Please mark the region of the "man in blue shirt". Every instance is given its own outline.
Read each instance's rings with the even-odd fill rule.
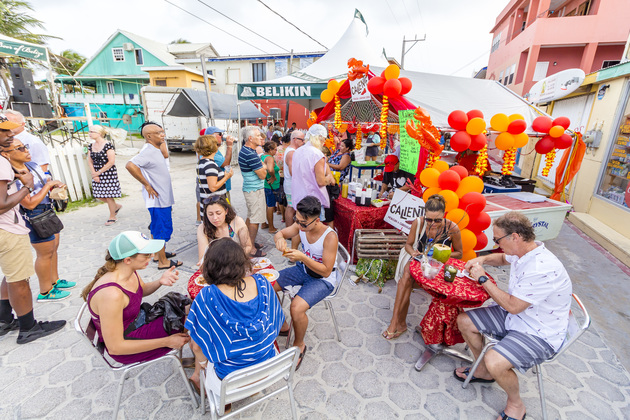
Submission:
[[[239,154],[238,160],[243,178],[243,192],[247,207],[247,218],[246,223],[249,233],[251,241],[255,246],[256,250],[252,257],[260,257],[265,255],[260,249],[260,245],[255,243],[255,241],[260,224],[266,222],[266,204],[264,192],[264,180],[267,174],[267,171],[262,162],[255,149],[263,144],[264,139],[264,135],[258,126],[246,126],[243,130],[243,138],[245,143]]]

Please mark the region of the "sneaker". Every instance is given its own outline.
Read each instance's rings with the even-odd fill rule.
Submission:
[[[5,335],[11,331],[17,330],[19,327],[18,320],[14,317],[11,322],[8,322],[0,321],[0,336],[4,336]]]
[[[34,327],[27,331],[20,331],[17,340],[17,344],[23,344],[28,343],[40,338],[54,333],[63,328],[66,323],[66,320],[58,320],[60,321],[44,322],[37,322]]]
[[[68,281],[64,279],[58,279],[57,282],[52,286],[58,289],[70,289],[75,287],[77,283],[75,282]]]
[[[53,287],[46,295],[39,294],[36,301],[40,302],[57,301],[62,300],[70,296],[70,292],[57,289],[57,287]]]

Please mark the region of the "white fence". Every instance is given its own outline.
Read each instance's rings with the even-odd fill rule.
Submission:
[[[78,201],[83,199],[92,197],[91,186],[91,178],[87,163],[87,155],[84,151],[84,146],[68,144],[67,145],[54,147],[47,145],[51,161],[50,170],[54,178],[63,182],[67,185],[70,201]]]

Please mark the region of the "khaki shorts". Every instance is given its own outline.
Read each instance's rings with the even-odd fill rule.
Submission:
[[[266,222],[266,203],[265,198],[264,189],[260,189],[255,191],[243,193],[245,198],[247,209],[247,217],[252,224],[258,224]]]
[[[30,242],[28,234],[16,234],[0,229],[0,268],[7,279],[7,283],[16,282],[29,279],[34,273],[33,261]]]

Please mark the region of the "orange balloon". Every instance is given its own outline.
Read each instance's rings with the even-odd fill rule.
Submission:
[[[430,197],[434,195],[439,193],[442,190],[438,187],[429,187],[431,188],[427,188],[423,194],[423,197],[422,197],[425,203],[427,202]]]
[[[472,251],[476,244],[477,240],[477,238],[475,234],[471,231],[467,229],[462,229],[460,235],[461,233],[462,248],[464,252],[468,251]]]
[[[330,79],[328,82],[327,87],[327,89],[331,91],[332,93],[336,93],[339,89],[340,86],[338,81],[334,79]]]
[[[514,135],[514,143],[513,147],[518,148],[524,147],[524,146],[528,144],[529,140],[528,134],[524,133],[519,133],[521,134]]]
[[[442,173],[444,171],[449,169],[449,165],[447,162],[440,160],[439,160],[435,162],[432,167],[433,168],[439,171],[439,173]]]
[[[320,94],[320,98],[324,103],[328,103],[332,101],[334,99],[334,95],[330,90],[326,89]]]
[[[495,145],[497,149],[502,150],[507,150],[513,147],[514,147],[515,140],[513,135],[507,132],[503,132],[498,135],[495,141]]]
[[[480,134],[486,129],[486,125],[485,121],[481,118],[476,117],[472,119],[467,123],[466,128],[466,132],[472,136],[475,136]]]
[[[491,119],[490,123],[492,128],[496,131],[500,131],[501,132],[507,131],[507,130],[509,123],[508,115],[501,113],[494,115]]]
[[[477,257],[477,253],[473,250],[463,251],[462,260],[464,261],[468,261],[472,259]]]
[[[482,179],[476,176],[468,176],[461,181],[456,193],[459,198],[463,197],[466,193],[471,192],[476,192],[480,193],[484,190],[484,185]]]
[[[422,184],[426,187],[439,187],[438,178],[440,173],[437,169],[431,168],[425,168],[420,174],[420,180]]]
[[[438,194],[442,195],[444,198],[446,202],[446,206],[445,211],[448,212],[457,208],[459,204],[459,198],[455,192],[448,190],[441,190]]]
[[[386,80],[394,79],[398,79],[400,75],[400,69],[397,65],[393,64],[391,64],[385,69],[384,74]]]
[[[450,220],[456,224],[457,224],[460,230],[465,229],[468,224],[470,219],[467,213],[462,209],[457,208],[450,211],[446,214],[446,219]]]
[[[563,127],[559,125],[555,125],[557,126],[553,126],[549,131],[549,135],[554,138],[558,138],[562,136],[563,135],[565,130],[564,127]]]
[[[510,123],[516,120],[525,120],[525,118],[520,114],[513,114],[509,116],[508,119]]]

